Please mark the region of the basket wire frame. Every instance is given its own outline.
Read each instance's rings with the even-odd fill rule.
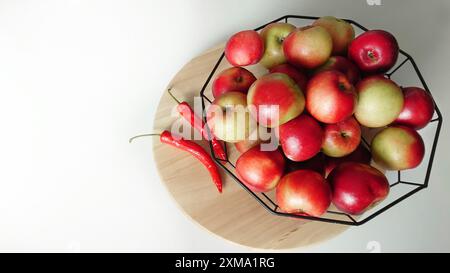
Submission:
[[[358,220],[352,215],[339,211],[330,209],[323,215],[330,215],[318,217],[300,214],[287,213],[280,211],[277,203],[265,193],[255,193],[242,182],[234,173],[235,166],[228,158],[228,152],[225,145],[225,152],[227,155],[227,160],[219,159],[214,152],[211,141],[209,141],[211,152],[216,163],[259,203],[263,207],[272,214],[285,217],[289,217],[330,223],[354,226],[358,226],[366,223],[419,191],[428,187],[434,157],[443,120],[442,115],[435,101],[434,101],[436,117],[431,120],[430,123],[437,123],[425,176],[423,183],[417,183],[406,181],[402,179],[401,171],[397,171],[397,181],[389,185],[391,189],[401,184],[411,186],[414,188],[408,191],[389,203],[382,206],[378,205],[365,213],[377,209],[362,219]],[[424,89],[431,95],[431,93],[417,65],[411,55],[400,49],[399,54],[406,58],[384,75],[389,78],[404,65],[409,62],[412,66],[418,77]],[[211,138],[211,133],[206,121],[206,102],[212,103],[210,99],[204,94],[207,87],[226,54],[222,53],[202,87],[200,94],[202,101],[203,117],[210,140]],[[257,31],[272,23],[279,22],[287,22],[291,19],[315,20],[320,17],[313,16],[290,15],[286,15],[253,29]],[[364,32],[369,30],[351,19],[343,19]],[[362,136],[362,141],[367,148],[370,148],[370,143]]]

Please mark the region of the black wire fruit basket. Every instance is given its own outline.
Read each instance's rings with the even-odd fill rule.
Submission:
[[[276,203],[273,192],[265,193],[254,192],[243,183],[236,175],[234,163],[229,158],[229,151],[225,150],[227,154],[227,160],[221,160],[215,154],[210,141],[211,152],[217,164],[258,202],[262,206],[269,212],[275,215],[286,217],[291,217],[309,220],[348,225],[357,226],[364,224],[411,196],[428,187],[433,162],[443,118],[437,105],[435,102],[435,112],[433,118],[427,126],[419,131],[425,143],[425,156],[420,166],[412,170],[400,171],[387,171],[385,174],[389,181],[390,187],[390,193],[386,199],[361,215],[355,216],[340,211],[331,206],[323,216],[317,217],[282,212]],[[424,90],[431,94],[425,81],[419,69],[411,55],[400,49],[397,62],[392,69],[385,74],[385,76],[404,86],[422,86]],[[202,100],[203,118],[206,124],[206,105],[211,103],[212,101],[204,92],[210,88],[210,82],[221,65],[226,62],[222,53],[209,75],[200,92]],[[254,29],[255,31],[259,31],[269,24],[277,22],[293,23],[295,25],[318,19],[319,17],[312,16],[290,15],[286,15]],[[347,19],[343,19],[356,27],[354,31],[358,34],[369,30],[353,20]],[[370,150],[370,137],[371,133],[363,131],[362,143]],[[418,180],[422,182],[415,182]]]

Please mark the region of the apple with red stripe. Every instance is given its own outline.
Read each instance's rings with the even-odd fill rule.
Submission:
[[[429,123],[433,116],[434,112],[434,103],[432,98],[430,94],[423,89],[418,87],[407,87],[402,89],[404,97],[404,104],[403,108],[401,112],[397,118],[394,123],[411,127],[418,130],[424,127]]]
[[[374,161],[384,168],[391,170],[403,170],[415,168],[422,162],[425,150],[424,143],[420,135],[415,130],[405,126],[395,125],[386,128],[376,134],[371,143],[371,150]]]
[[[283,43],[283,51],[289,63],[303,68],[312,69],[324,64],[331,55],[333,46],[332,39],[326,29],[320,26],[306,26],[295,30],[288,35]]]
[[[276,189],[276,200],[279,207],[283,212],[305,214],[312,216],[318,217],[325,213],[331,203],[331,191],[329,186],[325,179],[320,174],[310,170],[298,170],[285,175],[280,181]]]
[[[282,176],[284,171],[285,165],[284,157],[278,149],[273,151],[261,151],[260,146],[255,146],[244,153],[239,157],[236,163],[236,171],[241,181],[253,191],[258,192],[266,192],[275,188]]]
[[[332,37],[333,45],[333,54],[346,54],[348,46],[355,36],[355,32],[351,24],[344,20],[331,16],[325,16],[316,20],[313,24],[315,26],[321,26],[325,28]]]
[[[279,140],[284,153],[287,158],[293,161],[304,161],[310,159],[320,152],[324,137],[323,130],[318,122],[307,114],[303,114],[279,127]]]
[[[361,130],[360,126],[356,120],[352,117],[351,117],[343,121],[333,124],[327,124],[324,128],[324,140],[322,146],[322,150],[325,155],[332,157],[342,157],[347,155],[351,153],[356,150],[360,143],[361,139]]]
[[[344,74],[335,70],[334,70],[320,72],[312,77],[308,83],[306,94],[306,107],[308,111],[313,117],[322,122],[330,124],[340,122],[348,118],[353,114],[357,101],[357,95],[355,89]]]
[[[261,32],[261,36],[264,42],[265,50],[262,58],[260,62],[263,66],[269,69],[277,65],[282,64],[286,62],[286,58],[283,52],[283,42],[288,35],[297,28],[294,25],[287,23],[276,22],[278,23],[272,23],[263,28]]]
[[[387,178],[377,169],[369,165],[352,162],[349,162],[338,165],[330,174],[327,179],[331,185],[333,199],[332,200],[333,204],[340,210],[346,213],[357,215],[362,213],[369,208],[372,207],[384,199],[388,195],[390,187]]]
[[[245,30],[232,35],[229,39],[226,44],[225,49],[225,56],[229,63],[234,66],[245,66],[255,64],[259,62],[262,57],[264,53],[264,43],[259,33],[253,30]]]
[[[285,64],[278,65],[270,69],[270,73],[283,73],[287,75],[295,81],[302,91],[306,91],[306,87],[308,79],[307,78],[305,74],[295,67],[289,64],[285,63]]]
[[[251,107],[250,112],[260,125],[272,128],[283,124],[295,118],[303,112],[305,104],[305,99],[302,92],[294,81],[288,76],[282,73],[272,73],[263,76],[255,81],[250,88],[247,97],[247,104]]]
[[[244,68],[240,67],[232,67],[222,71],[215,79],[212,86],[212,93],[215,98],[219,97],[221,94],[232,91],[239,92],[243,92],[241,93],[247,94],[248,90],[251,85],[257,79],[251,72]]]

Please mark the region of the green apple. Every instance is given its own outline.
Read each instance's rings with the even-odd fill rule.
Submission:
[[[358,102],[355,111],[355,116],[358,122],[362,125],[371,128],[383,127],[391,123],[396,120],[403,108],[404,100],[403,94],[401,89],[395,82],[380,75],[376,75],[365,78],[358,83],[356,87],[358,95]]]
[[[269,69],[277,65],[282,64],[286,62],[286,58],[283,52],[283,42],[286,37],[294,30],[295,30],[295,26],[288,23],[271,23],[264,28],[261,32],[261,36],[264,42],[265,50],[262,59],[259,61],[262,65]]]

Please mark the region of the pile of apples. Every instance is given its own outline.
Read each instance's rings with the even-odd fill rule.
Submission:
[[[345,21],[329,16],[318,19],[308,26],[298,28],[288,23],[271,23],[260,32],[247,30],[236,33],[228,41],[225,48],[225,57],[233,67],[224,70],[217,75],[212,85],[212,91],[215,98],[212,104],[224,110],[253,107],[278,106],[277,114],[269,109],[264,111],[236,111],[235,116],[218,122],[211,113],[207,113],[208,125],[217,138],[234,144],[241,153],[236,163],[236,171],[240,179],[254,192],[265,192],[275,190],[276,202],[282,212],[319,216],[326,212],[332,202],[342,212],[358,215],[385,198],[389,192],[389,183],[382,171],[370,165],[372,161],[383,170],[404,170],[418,167],[424,156],[424,143],[417,131],[429,123],[434,113],[434,103],[429,93],[418,87],[403,88],[383,74],[395,65],[399,52],[399,46],[393,35],[383,30],[370,30],[356,37],[352,25]],[[276,129],[280,147],[267,152],[260,148],[261,141],[248,139],[252,130],[247,126],[236,126],[235,121],[240,120],[246,123],[251,119],[259,126]],[[373,138],[369,150],[361,142],[361,127],[380,129]],[[268,73],[257,79],[251,72],[243,67],[258,63],[267,68]]]

